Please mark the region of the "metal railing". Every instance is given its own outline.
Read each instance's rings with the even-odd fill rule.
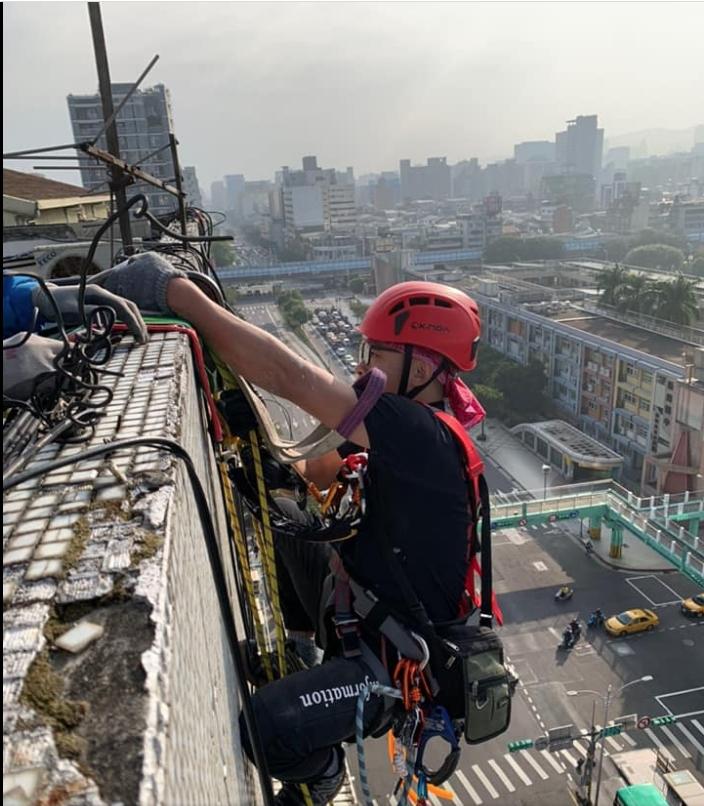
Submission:
[[[620,311],[614,306],[585,300],[573,305],[588,312],[599,314],[617,321],[634,325],[662,335],[698,345],[704,345],[704,329],[697,327],[675,323],[642,313]]]

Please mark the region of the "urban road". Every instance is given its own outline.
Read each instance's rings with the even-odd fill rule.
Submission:
[[[590,690],[605,695],[610,684],[614,691],[630,681],[650,674],[653,680],[632,685],[611,699],[608,721],[628,715],[653,717],[675,715],[678,721],[666,726],[635,729],[604,739],[605,760],[602,781],[602,803],[612,803],[615,789],[624,784],[612,759],[615,754],[643,748],[668,751],[677,768],[693,769],[699,754],[704,758],[704,633],[702,620],[689,620],[678,610],[681,599],[698,592],[692,581],[677,572],[625,572],[607,567],[598,557],[586,555],[577,535],[554,524],[504,530],[494,534],[494,581],[506,622],[500,631],[508,658],[521,680],[512,703],[511,727],[500,737],[480,745],[464,745],[460,766],[443,787],[452,795],[452,801],[429,795],[434,806],[440,803],[563,806],[572,802],[578,760],[586,755],[588,740],[579,738],[558,752],[531,749],[509,754],[507,744],[517,739],[534,739],[555,727],[573,724],[577,733],[589,730],[594,702],[597,726],[604,724],[604,701],[591,694],[567,694]],[[597,606],[609,615],[640,606],[655,610],[661,623],[654,631],[614,639],[602,630],[584,630],[578,645],[568,653],[557,649],[563,629],[574,616],[583,622]],[[388,759],[386,738],[365,742],[370,785],[376,804],[397,803],[392,793],[396,780]],[[248,319],[281,334],[274,306],[261,305],[244,308]],[[491,489],[509,493],[517,487],[508,475],[487,457],[487,475]],[[554,592],[565,583],[576,590],[572,600],[560,604],[554,600]],[[430,767],[440,759],[447,745],[436,739],[428,757]],[[347,752],[350,770],[358,791],[356,754],[352,743]],[[351,380],[350,375],[328,355],[331,371]]]

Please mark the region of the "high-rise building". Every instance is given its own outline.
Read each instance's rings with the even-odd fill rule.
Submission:
[[[602,163],[603,143],[603,130],[597,127],[597,115],[579,116],[574,120],[568,121],[566,131],[556,133],[556,160],[562,173],[579,174],[584,174],[597,179],[600,173]]]
[[[196,168],[193,166],[185,166],[182,168],[183,178],[183,189],[186,194],[186,201],[189,206],[202,207],[202,196],[196,173]]]
[[[224,181],[218,180],[211,183],[211,205],[213,210],[224,213],[227,206],[227,198],[225,185]]]
[[[120,155],[121,159],[164,181],[171,179],[175,175],[169,147],[169,136],[173,129],[173,121],[169,91],[160,84],[149,88],[136,90],[116,118]],[[102,128],[104,123],[100,94],[84,95],[70,94],[67,99],[75,142],[92,141]],[[126,189],[128,198],[143,192],[149,201],[150,211],[156,215],[163,215],[175,211],[177,207],[177,198],[157,188],[137,182]],[[92,191],[107,183],[106,168],[79,152],[78,160],[81,167],[81,180],[84,187]],[[133,84],[113,83],[111,88],[115,109],[132,87]],[[105,133],[97,140],[97,146],[107,150]]]
[[[544,162],[552,162],[555,158],[555,142],[543,140],[541,141],[526,141],[514,145],[514,158],[517,163],[524,163],[537,161]]]
[[[445,156],[428,158],[426,166],[412,166],[410,160],[406,159],[400,160],[400,172],[401,194],[403,202],[418,200],[443,200],[450,197],[452,187],[450,167]]]
[[[353,169],[349,167],[343,172],[319,168],[315,156],[303,157],[302,170],[293,171],[284,165],[280,175],[281,197],[285,223],[287,230],[308,232],[352,229],[357,221],[356,211],[354,177]]]
[[[226,196],[226,210],[229,212],[238,213],[239,201],[241,195],[244,191],[246,181],[244,175],[238,174],[233,175],[225,175],[224,180]]]

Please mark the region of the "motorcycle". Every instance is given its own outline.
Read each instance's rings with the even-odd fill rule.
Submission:
[[[570,588],[565,593],[561,587],[556,593],[554,597],[555,601],[567,601],[572,598],[573,594],[574,594],[574,590]]]
[[[563,650],[569,650],[575,645],[576,639],[571,629],[568,626],[563,633],[562,642],[558,645],[558,649]]]
[[[604,624],[605,618],[603,614],[599,611],[595,611],[590,614],[587,624],[588,628],[600,627]]]
[[[592,542],[588,540],[584,542],[584,546],[588,557],[590,555],[595,552],[594,551],[594,547]]]

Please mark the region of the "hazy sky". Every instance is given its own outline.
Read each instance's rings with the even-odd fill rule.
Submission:
[[[283,164],[299,166],[302,155],[315,154],[323,167],[354,166],[356,174],[397,168],[399,157],[423,162],[427,156],[447,156],[450,162],[475,156],[483,162],[510,156],[515,141],[552,138],[569,117],[597,113],[608,137],[647,128],[686,128],[702,121],[704,74],[704,4],[665,2],[434,3],[290,2],[103,2],[102,11],[113,82],[133,82],[156,52],[161,57],[144,84],[164,83],[170,90],[183,164],[194,164],[203,187],[226,173],[244,173],[248,179],[269,178]],[[86,3],[80,2],[4,2],[3,7],[3,151],[72,142],[66,94],[96,92],[97,82]],[[51,177],[72,182],[74,176],[57,172]],[[32,162],[5,164],[28,171]]]

